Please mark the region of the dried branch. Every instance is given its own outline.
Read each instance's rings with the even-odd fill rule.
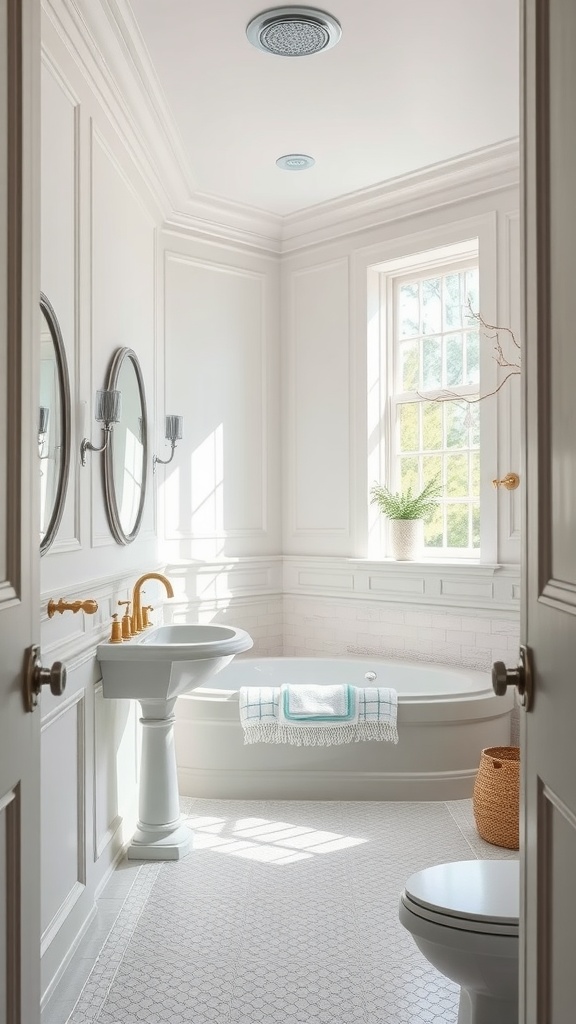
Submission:
[[[444,390],[434,398],[432,398],[419,392],[415,392],[422,400],[431,402],[460,401],[470,404],[476,404],[484,399],[497,394],[511,376],[519,374],[522,370],[518,367],[511,370],[496,388],[492,391],[474,398],[470,398],[466,396],[448,390]]]
[[[491,336],[497,339],[500,332],[506,332],[510,337],[513,343],[519,351],[521,348],[520,344],[516,338],[514,333],[511,328],[488,324],[486,320],[480,314],[473,311],[470,300],[468,302],[468,307],[471,317],[477,321],[486,331],[491,331],[496,332]]]
[[[440,402],[457,400],[466,402],[468,404],[475,404],[498,393],[511,376],[521,374],[521,359],[519,354],[517,361],[511,361],[505,356],[499,335],[503,331],[509,336],[517,350],[521,352],[521,346],[514,333],[510,328],[490,324],[478,313],[474,312],[469,300],[468,305],[470,317],[480,324],[485,333],[490,331],[495,333],[485,335],[494,341],[494,356],[497,366],[511,370],[493,391],[486,393],[475,398],[471,398],[446,389],[442,390],[436,397],[432,398],[419,392],[416,392],[422,400],[433,402]]]

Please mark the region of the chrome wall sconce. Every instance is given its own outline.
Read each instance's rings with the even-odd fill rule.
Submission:
[[[108,445],[113,425],[120,421],[121,411],[121,392],[117,390],[97,390],[96,395],[96,403],[95,420],[103,424],[104,440],[100,447],[94,446],[88,438],[83,438],[80,449],[82,467],[86,465],[86,452],[90,451],[98,453],[105,451]]]
[[[165,434],[166,440],[170,441],[171,445],[171,454],[165,461],[155,455],[153,457],[153,471],[155,472],[157,463],[165,465],[169,464],[173,459],[177,441],[182,439],[182,429],[183,417],[176,415],[166,415],[165,422]]]
[[[39,458],[42,460],[49,457],[44,455],[44,446],[46,439],[46,435],[48,431],[48,427],[50,415],[50,409],[47,407],[40,406],[39,410],[38,433],[38,440]]]

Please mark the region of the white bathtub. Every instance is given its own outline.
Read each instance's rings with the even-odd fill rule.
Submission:
[[[488,673],[376,658],[237,658],[205,686],[179,699],[176,709],[176,746],[180,793],[190,796],[267,799],[438,800],[471,797],[482,747],[508,745],[513,694],[495,698]],[[289,682],[341,683],[392,686],[398,691],[398,745],[373,741],[325,747],[295,747],[287,745],[244,745],[238,710],[238,691],[241,686],[278,685]],[[364,675],[375,671],[377,681],[367,683]]]

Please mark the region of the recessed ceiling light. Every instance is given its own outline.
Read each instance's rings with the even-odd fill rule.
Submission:
[[[275,55],[290,57],[295,57],[311,55],[330,48],[340,40],[341,28],[337,20],[327,13],[312,7],[300,6],[288,6],[270,9],[262,12],[249,22],[246,31],[249,41],[258,48]]]
[[[315,164],[315,160],[311,156],[303,154],[288,154],[278,158],[275,163],[279,168],[294,171],[298,171],[310,168]]]

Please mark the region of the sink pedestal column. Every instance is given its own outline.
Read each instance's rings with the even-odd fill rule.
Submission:
[[[128,848],[127,855],[129,859],[176,860],[188,853],[192,843],[192,832],[181,824],[174,738],[174,709],[176,698],[169,700],[152,698],[139,700],[142,710],[142,740],[139,803],[139,818],[136,831]]]

